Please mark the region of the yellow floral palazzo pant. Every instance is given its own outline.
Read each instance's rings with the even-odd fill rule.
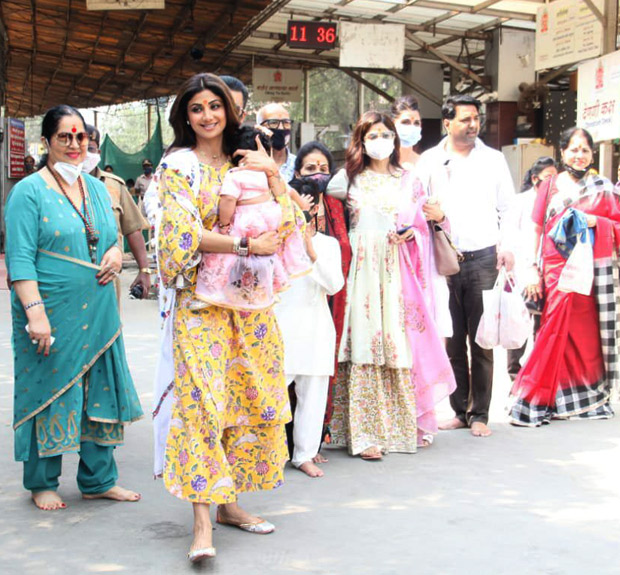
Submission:
[[[283,483],[283,469],[288,456],[284,425],[291,418],[283,371],[283,352],[280,333],[271,309],[258,312],[235,311],[213,306],[192,312],[188,306],[192,295],[190,290],[178,296],[175,323],[175,400],[166,448],[164,478],[166,487],[173,495],[191,502],[223,504],[235,501],[239,492],[274,489]]]

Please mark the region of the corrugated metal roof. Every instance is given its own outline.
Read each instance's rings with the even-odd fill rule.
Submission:
[[[298,65],[333,65],[338,59],[339,50],[311,51],[287,48],[285,41],[286,28],[288,19],[343,21],[378,23],[400,23],[406,26],[407,31],[426,43],[439,49],[442,54],[455,58],[461,53],[465,41],[470,54],[484,50],[485,39],[489,39],[491,31],[500,26],[534,30],[536,10],[543,4],[545,0],[494,0],[451,0],[447,2],[422,0],[292,0],[260,26],[234,51],[233,55],[247,57],[252,50],[258,50],[264,64],[275,65],[294,62]],[[441,61],[436,55],[432,55],[408,38],[406,42],[406,58]]]

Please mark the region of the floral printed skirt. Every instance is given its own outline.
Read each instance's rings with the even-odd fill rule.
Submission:
[[[333,445],[347,446],[350,455],[357,455],[369,447],[378,446],[384,453],[391,452],[415,453],[417,449],[416,407],[415,394],[409,369],[395,369],[369,364],[356,364],[346,362],[339,364],[338,377],[334,390],[333,404],[334,408],[330,426]]]

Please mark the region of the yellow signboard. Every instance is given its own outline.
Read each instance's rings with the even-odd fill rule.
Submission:
[[[165,8],[165,0],[86,0],[86,4],[87,10],[95,11],[120,10],[140,10],[163,9]]]

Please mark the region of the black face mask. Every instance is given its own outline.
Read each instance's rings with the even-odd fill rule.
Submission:
[[[318,203],[321,195],[323,192],[320,182],[316,179],[312,179],[306,176],[301,178],[295,178],[289,182],[289,185],[301,195],[307,195],[311,196],[314,206]]]
[[[302,176],[301,179],[304,182],[311,183],[315,185],[317,190],[319,194],[325,193],[328,184],[331,178],[330,174],[317,173],[310,175]]]
[[[284,149],[288,144],[287,140],[290,135],[291,131],[290,129],[271,129],[272,134],[271,143],[273,149],[279,151]]]
[[[143,170],[145,175],[148,176],[152,174],[153,172],[153,168],[151,167],[144,167]]]
[[[579,180],[585,177],[586,174],[588,173],[592,166],[592,164],[588,165],[584,170],[578,170],[568,165],[564,164],[564,167],[569,174],[575,178]]]

